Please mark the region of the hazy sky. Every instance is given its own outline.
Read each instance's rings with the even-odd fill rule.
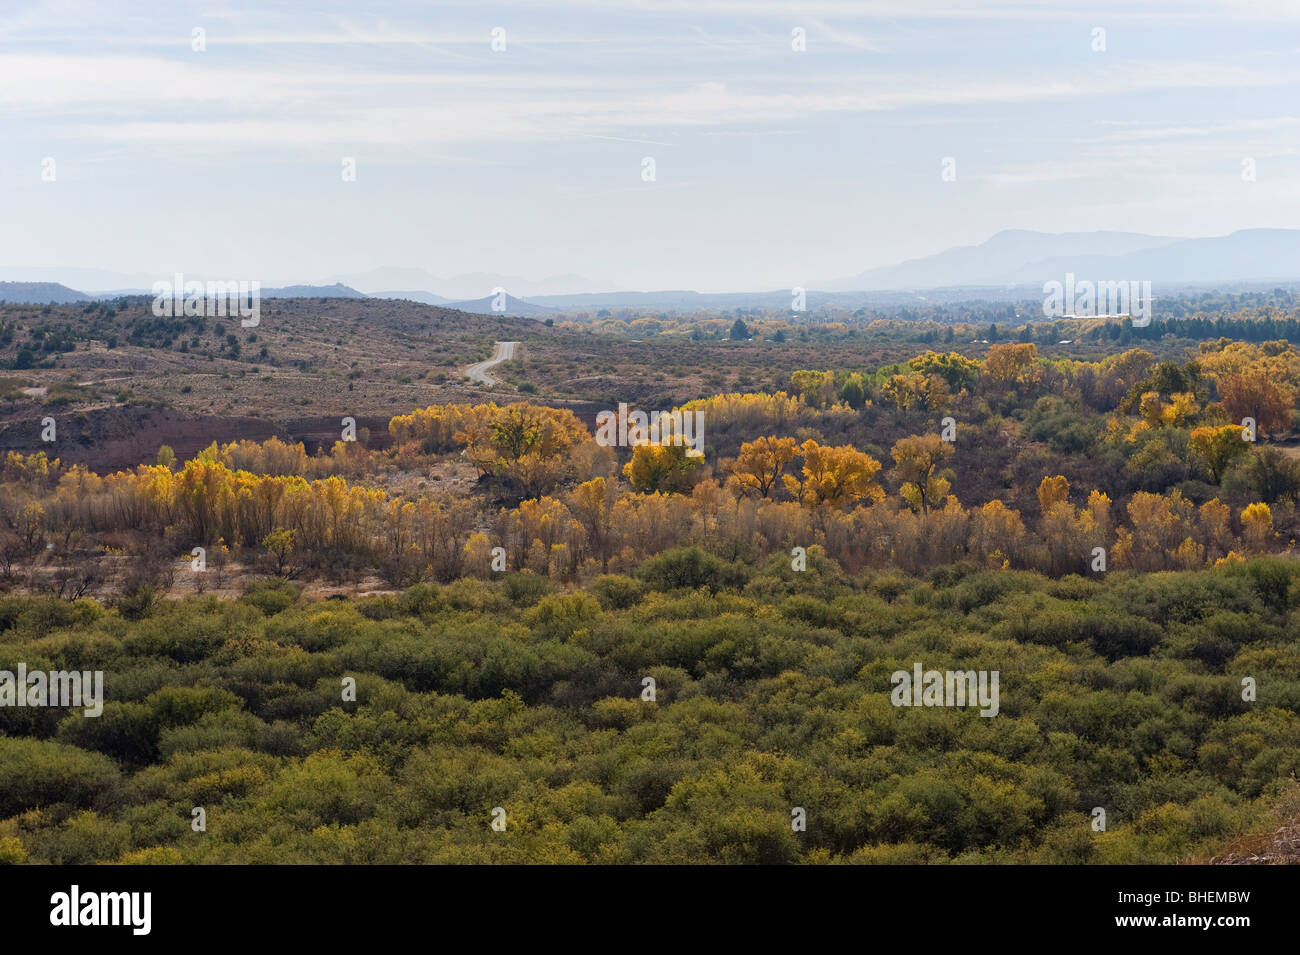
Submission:
[[[483,271],[537,277],[573,271],[611,288],[734,290],[799,286],[985,239],[1005,227],[1055,231],[1121,230],[1173,235],[1218,235],[1246,227],[1300,227],[1300,3],[1295,0],[920,0],[775,2],[771,0],[551,0],[515,3],[282,0],[231,3],[0,0],[0,266],[73,266],[167,275],[176,270],[277,283],[316,281],[386,265],[422,267],[438,275]],[[342,181],[342,157],[356,159],[356,182]],[[943,157],[955,159],[956,181],[942,181]],[[1254,159],[1257,181],[1243,182],[1242,161]],[[655,182],[642,180],[645,156],[655,159]],[[492,30],[504,29],[505,50],[492,51]],[[205,30],[206,51],[192,50],[194,29]],[[796,27],[806,34],[806,52],[791,49]],[[55,181],[41,180],[45,158],[55,160]],[[1105,52],[1093,51],[1095,27],[1105,29]]]

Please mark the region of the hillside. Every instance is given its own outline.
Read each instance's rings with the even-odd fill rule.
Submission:
[[[475,314],[499,314],[509,316],[552,316],[558,313],[556,309],[538,305],[507,294],[502,297],[491,295],[479,299],[449,303],[447,307]]]
[[[10,282],[0,281],[0,303],[9,304],[64,304],[89,301],[89,297],[82,293],[57,283],[45,282]]]
[[[193,451],[210,440],[263,439],[272,435],[309,441],[324,440],[321,423],[351,416],[382,431],[388,416],[436,399],[467,398],[476,392],[461,380],[463,367],[490,356],[495,340],[554,334],[531,320],[481,316],[408,302],[347,297],[275,298],[263,302],[259,327],[243,329],[238,319],[158,319],[153,316],[146,296],[121,302],[38,309],[9,306],[0,308],[0,360],[0,379],[0,450],[31,449],[34,424],[51,412],[65,423],[60,450],[65,460],[118,468],[153,458],[160,443]]]

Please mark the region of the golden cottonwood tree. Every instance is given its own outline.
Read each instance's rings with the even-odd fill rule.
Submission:
[[[782,482],[793,498],[808,507],[839,506],[865,501],[882,501],[886,494],[875,477],[881,467],[880,463],[870,456],[850,446],[828,447],[808,439],[798,449],[803,462],[801,470],[797,476],[785,475]]]
[[[688,456],[686,446],[673,444],[647,444],[634,447],[632,458],[624,467],[623,472],[629,483],[636,491],[647,492],[686,493],[693,485],[692,473],[700,466],[702,458]]]
[[[1267,504],[1257,502],[1251,504],[1241,512],[1242,532],[1243,541],[1250,550],[1259,551],[1264,550],[1273,535],[1271,510]]]
[[[794,389],[809,406],[817,408],[827,407],[834,402],[836,395],[833,371],[822,371],[800,370],[792,373],[791,382]]]
[[[925,376],[937,375],[943,379],[951,392],[957,393],[970,387],[979,375],[980,363],[955,352],[944,354],[928,351],[909,362],[910,367]]]
[[[1220,482],[1225,472],[1232,462],[1246,455],[1250,447],[1249,443],[1243,439],[1243,428],[1239,425],[1234,424],[1215,427],[1200,427],[1193,430],[1190,435],[1189,444],[1192,450],[1204,461],[1212,479],[1216,483]]]
[[[1119,529],[1112,553],[1116,566],[1145,570],[1188,569],[1200,565],[1204,559],[1204,548],[1195,541],[1195,506],[1176,490],[1167,496],[1145,492],[1136,492],[1127,507],[1132,527]]]
[[[912,373],[904,375],[894,375],[884,385],[881,390],[881,397],[902,411],[921,409],[937,412],[945,412],[952,409],[952,397],[949,387],[944,378],[937,374],[928,374]]]
[[[981,367],[982,376],[989,381],[995,391],[1002,392],[1018,384],[1032,381],[1036,376],[1037,348],[1032,344],[1008,344],[1004,345],[991,345]]]
[[[1273,435],[1287,431],[1291,426],[1294,397],[1285,386],[1280,386],[1261,371],[1251,371],[1246,373],[1231,375],[1221,382],[1219,390],[1221,400],[1231,419],[1238,422],[1248,417],[1254,419],[1258,433],[1265,435]]]
[[[785,466],[794,460],[796,443],[794,438],[763,437],[751,442],[742,444],[739,455],[730,466],[731,477],[727,485],[742,494],[767,498],[772,490],[780,485]]]
[[[494,408],[484,419],[471,421],[455,438],[466,445],[466,456],[483,475],[497,474],[517,483],[526,496],[536,497],[552,489],[569,473],[571,466],[570,454],[577,445],[591,438],[587,429],[570,411],[535,406],[525,403],[515,403],[502,408]]]
[[[951,485],[950,477],[938,469],[953,453],[953,446],[935,434],[905,437],[896,443],[891,450],[895,463],[895,475],[900,482],[900,494],[914,511],[926,513],[946,501]]]

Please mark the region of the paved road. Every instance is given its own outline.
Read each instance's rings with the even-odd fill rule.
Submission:
[[[516,347],[519,343],[512,341],[498,341],[492,358],[486,361],[474,364],[465,368],[464,373],[473,381],[486,385],[496,384],[499,380],[486,373],[488,370],[501,362],[514,358]]]

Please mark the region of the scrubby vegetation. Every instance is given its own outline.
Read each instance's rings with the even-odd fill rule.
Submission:
[[[57,709],[1,709],[0,851],[9,861],[86,862],[1171,862],[1203,855],[1258,828],[1300,767],[1300,596],[1295,564],[1268,558],[1201,572],[1110,575],[1103,581],[947,565],[922,579],[869,571],[851,578],[815,548],[803,573],[781,558],[754,569],[683,548],[646,562],[635,577],[608,575],[572,591],[525,573],[491,583],[466,580],[362,600],[303,602],[292,583],[256,584],[238,602],[204,598],[161,604],[136,621],[90,602],[13,596],[0,603],[0,667],[104,669],[108,702],[99,719]],[[889,673],[917,662],[940,669],[999,670],[1002,711],[990,720],[971,710],[892,706]],[[807,831],[791,829],[793,808],[806,810]],[[1258,699],[1243,701],[1242,678],[1257,682]],[[207,831],[192,830],[194,808],[204,808]],[[1107,811],[1106,831],[1092,829],[1095,807]],[[495,808],[505,809],[505,831],[491,829]],[[345,677],[356,679],[355,701],[343,699]],[[655,680],[654,701],[645,700],[644,678]]]

